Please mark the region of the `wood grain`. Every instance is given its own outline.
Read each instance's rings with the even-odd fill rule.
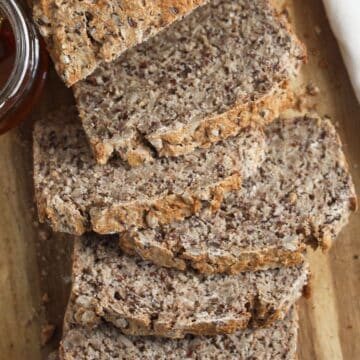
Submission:
[[[51,350],[56,349],[61,333],[62,318],[69,291],[71,242],[65,235],[52,235],[49,230],[37,224],[32,200],[31,149],[30,137],[32,122],[49,111],[62,105],[66,106],[73,102],[71,91],[65,88],[52,70],[41,102],[24,125],[0,138],[0,336],[0,359],[22,360],[27,359],[33,360],[44,359]],[[311,299],[300,303],[301,326],[299,344],[299,359],[338,360],[353,360],[360,357],[360,240],[360,213],[356,213],[328,254],[310,252],[309,259],[313,275],[313,295]],[[322,115],[329,115],[338,126],[350,164],[356,187],[360,190],[360,107],[356,100],[334,38],[331,32],[320,0],[273,0],[279,7],[288,9],[291,21],[297,33],[307,45],[309,53],[309,63],[304,68],[298,86],[298,92],[302,93],[304,88],[310,81],[321,89],[317,97],[305,97],[299,106],[305,110],[316,110]],[[46,346],[41,345],[41,330],[45,324],[53,324],[56,328],[54,335]]]
[[[71,242],[62,235],[52,235],[45,226],[40,227],[36,220],[36,211],[33,201],[31,138],[32,123],[47,112],[60,106],[65,106],[73,102],[71,91],[65,88],[53,70],[47,82],[41,102],[33,112],[31,116],[20,128],[0,137],[0,325],[0,359],[22,360],[27,359],[32,360],[45,359],[48,353],[56,347],[61,335],[61,328],[64,309],[67,301],[69,288],[71,253]],[[48,324],[56,325],[54,336],[46,347],[41,345],[41,329]],[[45,293],[50,299],[45,305],[42,300]]]
[[[311,359],[326,360],[351,360],[359,358],[360,350],[360,258],[360,213],[358,212],[352,216],[350,223],[344,230],[330,251],[326,256],[320,253],[309,253],[309,259],[313,276],[313,295],[311,301],[302,301],[300,316],[301,322],[299,358],[303,360]],[[355,184],[356,189],[360,189],[360,107],[356,99],[334,37],[331,32],[321,1],[308,0],[288,2],[293,21],[298,34],[308,46],[309,62],[304,68],[302,74],[302,81],[305,85],[310,81],[319,86],[321,91],[316,102],[316,110],[323,115],[329,115],[337,125],[343,142]]]

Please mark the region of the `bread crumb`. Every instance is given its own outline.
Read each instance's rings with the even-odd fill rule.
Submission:
[[[289,203],[291,204],[295,204],[297,200],[297,194],[293,192],[291,192],[288,197]]]
[[[54,334],[55,330],[55,326],[51,324],[47,324],[41,327],[41,346],[45,346],[50,341]]]
[[[297,95],[296,100],[294,103],[294,107],[297,111],[310,113],[317,112],[317,108],[318,104],[315,98],[314,97],[318,95],[320,93],[320,89],[319,87],[315,85],[310,81],[306,86],[304,85],[303,84],[301,89]]]
[[[315,85],[311,82],[310,81],[306,87],[306,90],[307,94],[311,96],[315,96],[319,94],[320,92],[320,91],[319,87]]]
[[[332,245],[332,241],[331,237],[327,234],[326,233],[323,237],[322,243],[321,244],[321,248],[324,253],[328,252]]]
[[[49,297],[47,293],[44,293],[41,299],[42,304],[48,304],[49,302]]]

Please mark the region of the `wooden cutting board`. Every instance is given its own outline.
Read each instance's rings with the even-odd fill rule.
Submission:
[[[31,164],[31,132],[32,122],[50,110],[73,103],[71,91],[65,88],[52,70],[41,102],[25,124],[20,128],[0,138],[0,359],[23,360],[36,360],[45,358],[50,351],[56,349],[61,333],[62,320],[70,284],[71,242],[63,235],[53,235],[36,222],[36,213],[33,203]],[[340,360],[354,360],[360,357],[360,213],[356,213],[328,254],[310,253],[309,258],[313,275],[313,294],[311,300],[301,300],[300,305],[301,326],[299,344],[299,359]],[[309,62],[304,68],[299,83],[299,92],[303,92],[305,87],[310,81],[321,89],[318,96],[303,96],[299,105],[304,110],[316,110],[322,115],[329,115],[338,126],[351,167],[356,187],[360,190],[360,107],[355,98],[335,40],[331,32],[320,0],[284,1],[276,0],[277,6],[284,6],[297,33],[308,46]],[[46,345],[41,345],[41,331],[48,340]]]

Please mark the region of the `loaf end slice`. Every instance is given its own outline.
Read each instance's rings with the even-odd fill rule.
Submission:
[[[186,334],[211,335],[233,333],[238,329],[243,329],[249,326],[262,327],[272,324],[276,320],[285,316],[291,306],[300,296],[308,280],[308,269],[306,265],[258,272],[247,272],[234,275],[224,275],[220,274],[205,276],[191,270],[185,273],[171,269],[162,268],[135,258],[123,255],[112,239],[96,238],[89,237],[76,239],[74,254],[73,283],[71,298],[74,303],[74,315],[72,322],[90,328],[98,326],[103,319],[121,329],[123,333],[131,335],[154,335],[172,338],[183,338]]]
[[[243,360],[250,359],[274,359],[295,360],[296,356],[298,332],[298,315],[294,306],[284,320],[279,320],[268,328],[240,330],[231,335],[219,335],[210,338],[201,336],[197,337],[188,336],[183,339],[168,339],[156,337],[140,337],[123,335],[120,331],[110,324],[103,322],[97,329],[87,329],[75,324],[75,325],[65,319],[65,326],[66,330],[60,346],[60,360],[103,360],[122,359],[126,360],[135,359],[143,360],[148,359],[175,360],[188,358],[199,359],[212,359],[216,360],[235,359]],[[70,303],[67,310],[67,318],[72,319],[74,310],[72,304]]]
[[[60,231],[78,235],[90,230],[105,234],[120,232],[132,226],[144,228],[181,220],[206,208],[213,212],[217,211],[225,194],[240,187],[242,179],[252,174],[263,158],[265,146],[265,138],[262,129],[250,128],[240,135],[219,143],[209,149],[199,149],[190,154],[172,159],[162,158],[141,167],[131,167],[120,159],[114,159],[109,164],[102,166],[97,164],[93,158],[74,107],[53,113],[36,123],[34,133],[34,174],[35,192],[40,221],[48,221],[55,231]]]
[[[74,93],[82,122],[98,162],[104,164],[114,153],[119,155],[133,167],[152,160],[156,155],[170,157],[188,153],[199,147],[208,147],[213,143],[237,134],[243,129],[252,124],[264,125],[277,117],[280,112],[292,104],[294,98],[288,88],[288,82],[296,76],[301,65],[306,60],[306,51],[286,22],[280,19],[267,0],[213,0],[208,4],[200,7],[182,21],[175,23],[164,32],[125,53],[114,63],[101,65],[92,75],[74,86]]]
[[[152,1],[126,0],[121,2],[112,0],[104,1],[87,1],[69,0],[60,2],[55,0],[32,0],[34,19],[45,41],[58,73],[68,87],[89,75],[101,62],[111,62],[127,49],[146,40],[160,31],[176,20],[180,19],[205,1],[199,0],[187,0],[183,1],[169,0]]]
[[[216,215],[204,211],[183,221],[151,229],[138,230],[134,229],[121,234],[119,244],[124,251],[132,255],[136,254],[161,266],[172,267],[182,270],[192,267],[204,273],[226,272],[231,273],[282,266],[290,266],[303,261],[303,254],[306,244],[327,249],[347,222],[350,214],[356,207],[356,196],[352,180],[338,134],[330,121],[314,116],[300,116],[292,118],[276,120],[265,129],[267,148],[264,160],[256,173],[244,181],[240,189],[231,193],[225,200]]]

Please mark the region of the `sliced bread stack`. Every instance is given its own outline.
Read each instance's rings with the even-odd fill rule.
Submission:
[[[298,323],[296,309],[292,308],[283,320],[279,320],[270,328],[259,328],[255,330],[239,330],[230,335],[218,335],[210,337],[188,335],[184,339],[176,340],[158,337],[128,336],[123,335],[112,325],[108,323],[103,323],[93,330],[75,326],[67,319],[73,316],[73,307],[70,301],[64,323],[66,331],[60,349],[60,358],[66,360],[93,360],[97,359],[110,360],[117,359],[132,360],[136,359],[143,360],[153,359],[168,360],[191,359],[212,359],[216,360],[241,359],[275,359],[292,360],[296,358]]]
[[[87,238],[75,240],[72,290],[73,314],[72,322],[89,328],[94,327],[104,320],[119,328],[124,334],[135,335],[154,335],[172,338],[182,338],[185,334],[210,335],[233,332],[237,329],[243,329],[249,326],[262,326],[272,323],[275,319],[283,318],[292,304],[299,298],[308,279],[308,267],[302,264],[292,267],[284,267],[267,271],[247,272],[234,275],[218,274],[207,276],[190,270],[185,273],[176,270],[163,268],[137,258],[124,256],[114,240],[106,238]]]
[[[283,108],[289,106],[292,95],[286,84],[295,76],[306,56],[304,48],[266,0],[212,0],[149,40],[126,51],[113,63],[100,63],[92,75],[74,86],[77,108],[63,109],[36,123],[34,133],[34,174],[35,192],[40,221],[49,223],[55,230],[82,237],[74,237],[73,284],[64,324],[64,334],[60,349],[60,359],[295,359],[298,323],[295,303],[307,287],[310,275],[304,256],[307,244],[327,249],[347,222],[350,214],[356,207],[356,195],[339,138],[331,121],[314,116],[300,115],[284,119],[275,119]],[[81,7],[74,15],[85,16],[92,40],[99,34],[92,27],[101,18],[93,2],[73,2],[59,7],[54,0],[49,28],[53,39],[62,10]],[[93,49],[115,45],[112,59],[120,53],[118,38],[111,43],[107,34]],[[126,45],[138,43],[147,37],[140,28],[137,40]],[[200,2],[186,2],[183,8],[190,9]],[[87,73],[77,72],[78,80]],[[92,6],[89,16],[84,9]],[[51,40],[55,48],[60,41]],[[76,58],[68,67],[76,66]]]
[[[267,148],[264,160],[255,174],[245,179],[240,189],[230,193],[214,215],[205,209],[184,221],[142,230],[133,228],[121,234],[119,244],[124,251],[130,254],[136,254],[159,265],[177,268],[183,270],[189,266],[205,273],[214,273],[221,272],[236,273],[242,271],[292,265],[303,261],[303,256],[306,244],[324,249],[329,247],[347,221],[350,212],[356,208],[356,196],[339,138],[334,127],[328,119],[321,120],[317,117],[302,116],[288,119],[277,120],[265,128],[266,144]]]
[[[153,162],[141,167],[131,167],[119,158],[103,166],[96,163],[91,154],[84,133],[78,120],[75,108],[63,110],[60,124],[58,113],[38,123],[34,133],[35,187],[41,221],[48,220],[55,230],[80,235],[86,231],[93,230],[101,234],[117,233],[133,226],[144,228],[179,220],[205,209],[213,211],[219,208],[225,194],[240,187],[242,178],[253,173],[264,154],[265,141],[263,132],[259,129],[248,129],[240,136],[216,144],[210,150],[200,149],[176,159],[160,158]]]

